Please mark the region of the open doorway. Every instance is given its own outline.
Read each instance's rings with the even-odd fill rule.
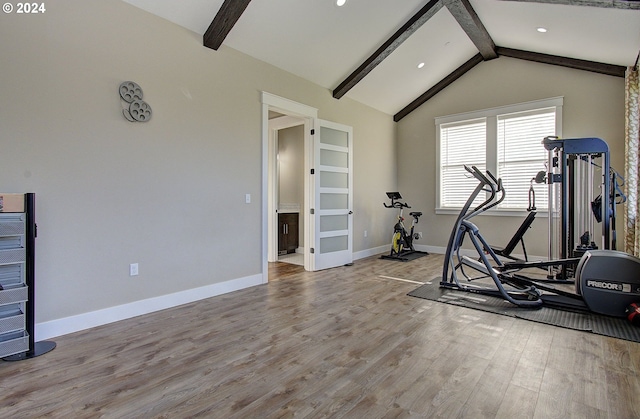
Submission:
[[[262,91],[263,192],[262,199],[263,213],[263,282],[268,282],[269,262],[278,261],[278,205],[292,204],[297,211],[299,203],[279,199],[278,156],[277,137],[282,127],[276,129],[274,124],[270,126],[270,119],[282,121],[293,121],[287,128],[299,126],[302,121],[304,143],[303,198],[297,218],[302,225],[302,236],[305,271],[313,271],[351,264],[353,259],[352,243],[353,173],[353,127],[318,119],[317,109]],[[294,227],[283,227],[290,232]]]
[[[304,136],[304,119],[285,115],[271,111],[269,115],[269,125],[275,156],[275,162],[271,165],[275,171],[275,186],[272,191],[277,220],[277,247],[273,256],[269,261],[277,261],[304,266],[304,246],[305,230],[304,215],[306,211],[304,195],[304,163],[305,159]]]
[[[262,92],[263,138],[263,260],[263,282],[268,282],[269,262],[279,261],[279,206],[283,207],[283,213],[297,213],[298,223],[297,229],[289,223],[283,228],[291,234],[295,228],[298,233],[298,243],[295,250],[303,256],[304,270],[313,270],[310,241],[312,240],[310,216],[309,212],[311,188],[309,172],[312,166],[313,152],[311,131],[317,117],[317,109],[264,92]],[[294,182],[302,182],[302,198],[298,195],[300,186],[296,187],[297,192],[292,196],[288,188],[281,200],[280,195],[281,190],[279,169],[283,168],[278,163],[279,148],[278,144],[283,135],[291,153],[287,158],[299,159],[297,167],[302,167],[301,178],[293,178]],[[289,170],[299,171],[300,169],[287,165],[285,172]],[[302,131],[302,139],[296,139]]]

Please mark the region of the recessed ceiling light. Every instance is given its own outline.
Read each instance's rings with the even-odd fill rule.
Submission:
[[[425,65],[425,63],[423,62],[420,63],[416,66],[420,69],[424,67]]]
[[[541,33],[546,33],[547,31],[547,29],[543,27],[539,27],[538,26],[537,31]]]
[[[336,6],[343,6],[346,2],[346,0],[337,0],[336,4],[338,5]]]

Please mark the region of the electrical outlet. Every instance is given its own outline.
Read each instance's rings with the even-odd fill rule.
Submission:
[[[368,233],[367,230],[364,230],[364,236],[365,238],[368,237]]]
[[[417,239],[422,239],[423,235],[423,234],[422,232],[418,232],[417,235]]]
[[[130,265],[130,276],[137,276],[139,272],[138,269],[138,263],[133,263],[131,264]]]
[[[245,194],[245,203],[249,204],[250,202],[251,204],[251,194],[247,194],[249,193]]]

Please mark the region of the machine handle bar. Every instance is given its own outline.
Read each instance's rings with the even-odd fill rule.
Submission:
[[[496,189],[496,191],[500,191],[502,188],[502,182],[501,178],[497,178],[493,175],[491,171],[487,170],[486,173],[491,179],[487,178],[483,172],[475,166],[470,166],[464,165],[464,168],[470,173],[477,179],[484,184],[491,187]]]
[[[487,170],[486,175],[475,166],[467,167],[469,166],[464,165],[465,169],[487,188],[482,188],[491,194],[485,201],[468,214],[465,218],[470,218],[478,214],[496,206],[502,202],[505,197],[505,193],[501,178],[496,178],[491,171]],[[499,192],[500,194],[499,198],[495,199]]]

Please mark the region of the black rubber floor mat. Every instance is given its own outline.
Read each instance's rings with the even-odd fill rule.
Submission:
[[[579,313],[544,307],[537,310],[519,309],[520,311],[516,313],[516,317],[524,319],[571,329],[585,331],[592,331],[592,319],[593,315],[589,313]]]
[[[380,257],[380,259],[391,260],[405,262],[417,259],[424,256],[428,255],[428,253],[426,252],[419,252],[417,251],[412,253],[403,255],[399,258],[394,258],[388,257],[385,255]]]
[[[640,327],[631,325],[626,319],[621,319],[605,316],[592,315],[592,332],[596,334],[613,337],[615,337],[635,342],[640,342]]]
[[[607,336],[640,343],[640,327],[634,326],[625,319],[606,316],[593,313],[569,311],[545,307],[529,309],[515,306],[503,299],[496,297],[443,288],[438,285],[439,279],[430,284],[424,284],[406,295],[410,296],[469,308],[551,325]]]

